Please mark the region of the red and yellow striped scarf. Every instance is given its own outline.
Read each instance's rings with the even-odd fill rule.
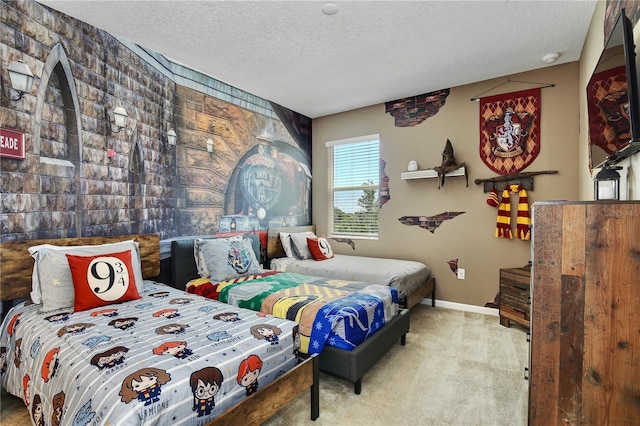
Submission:
[[[511,213],[510,194],[518,192],[519,198],[517,215],[516,234],[517,238],[524,240],[530,240],[530,231],[531,221],[529,213],[528,197],[525,188],[520,185],[510,185],[503,190],[500,204],[498,208],[497,224],[495,234],[496,238],[505,238],[509,239],[513,238],[511,228]]]

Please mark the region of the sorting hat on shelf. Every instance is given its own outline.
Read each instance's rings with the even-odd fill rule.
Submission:
[[[448,138],[444,150],[442,154],[442,164],[437,167],[432,167],[438,174],[438,189],[443,186],[444,186],[445,176],[446,173],[456,170],[465,165],[465,163],[458,164],[456,162],[452,145]],[[467,187],[468,185],[468,176],[467,178]],[[465,170],[465,177],[466,175],[466,168]]]

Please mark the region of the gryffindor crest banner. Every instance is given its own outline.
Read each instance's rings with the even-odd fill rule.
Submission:
[[[482,161],[492,170],[501,175],[518,173],[530,165],[536,158],[540,150],[540,88],[487,97],[480,99],[480,145],[479,150]]]

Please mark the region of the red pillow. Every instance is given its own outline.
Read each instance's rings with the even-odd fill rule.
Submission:
[[[326,238],[318,237],[320,238],[307,238],[307,244],[313,258],[318,261],[329,259],[334,257],[333,251]]]
[[[121,252],[90,256],[81,256],[66,254],[71,272],[75,294],[74,311],[76,312],[131,300],[139,299],[140,295],[137,291],[131,258],[131,250]]]

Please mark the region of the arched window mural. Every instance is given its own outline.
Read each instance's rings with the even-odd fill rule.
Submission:
[[[137,131],[135,131],[131,139],[132,147],[129,159],[129,177],[128,181],[130,186],[129,191],[129,211],[130,219],[133,223],[132,230],[138,233],[144,233],[148,231],[144,229],[144,193],[143,189],[144,175],[144,170],[142,146],[139,141]]]
[[[33,209],[40,218],[34,222],[38,227],[35,233],[36,238],[80,237],[82,219],[79,207],[81,200],[79,195],[80,181],[82,135],[79,114],[79,106],[70,66],[62,45],[58,44],[51,51],[46,60],[37,92],[34,133],[34,152],[39,155],[39,175],[34,178],[39,184],[40,204],[39,209]]]
[[[4,23],[9,37],[2,40],[3,64],[22,58],[34,74],[34,88],[19,102],[0,100],[0,114],[3,118],[2,127],[24,135],[25,158],[0,157],[0,179],[3,183],[2,200],[3,210],[0,216],[0,241],[31,239],[130,234],[140,232],[151,232],[166,236],[174,235],[176,171],[174,157],[168,157],[162,130],[174,124],[175,81],[172,74],[145,52],[145,60],[138,55],[144,49],[120,41],[104,31],[46,8],[35,2],[3,2],[12,18]],[[120,105],[126,109],[129,119],[124,128],[116,129],[112,126],[114,109]],[[3,67],[2,74],[7,78],[7,72]],[[169,152],[175,157],[175,148]]]

